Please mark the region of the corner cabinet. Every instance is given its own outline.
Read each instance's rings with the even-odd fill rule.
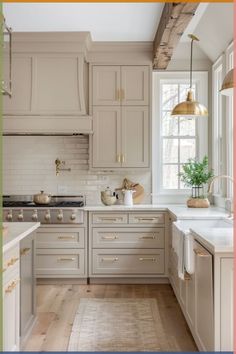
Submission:
[[[125,66],[111,65],[106,66],[102,65],[94,65],[92,68],[92,100],[93,122],[92,152],[91,167],[96,168],[108,169],[115,168],[150,168],[150,126],[151,122],[150,115],[150,79],[151,71],[148,65]]]
[[[4,116],[21,115],[74,115],[86,115],[85,91],[86,82],[86,70],[83,55],[55,54],[40,54],[13,54],[12,69],[12,87],[13,93],[12,98],[5,96],[3,97]],[[8,74],[8,68],[5,66],[4,74]]]

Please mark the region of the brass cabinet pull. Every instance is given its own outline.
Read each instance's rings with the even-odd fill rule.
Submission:
[[[14,289],[20,280],[15,280],[13,281],[12,282],[5,290],[5,293],[11,293]]]
[[[20,251],[20,255],[23,256],[27,254],[30,250],[30,248],[25,248]]]
[[[118,239],[118,236],[114,235],[115,236],[112,235],[110,236],[102,236],[102,239],[105,240],[114,240]]]
[[[11,260],[7,262],[7,267],[14,265],[19,259],[18,257],[14,257],[10,259]]]
[[[114,262],[119,260],[118,257],[104,257],[106,258],[102,258],[101,261],[104,262]]]
[[[154,236],[141,236],[140,239],[156,239],[156,237]]]
[[[124,163],[125,161],[125,155],[123,154],[121,154],[121,162]]]
[[[66,258],[62,257],[64,258],[59,258],[56,260],[61,261],[75,261],[75,258],[71,257],[73,258],[69,258],[65,257]]]
[[[158,260],[156,258],[150,257],[141,257],[140,256],[139,261],[150,261],[155,262]]]
[[[185,271],[184,274],[184,280],[187,281],[191,280],[192,278],[190,274],[189,273]]]
[[[137,219],[140,221],[150,221],[159,220],[159,218],[157,217],[150,218],[149,216],[149,218],[147,217],[148,218],[140,217]]]
[[[124,89],[121,89],[120,92],[120,99],[123,100],[125,99],[125,93]]]
[[[58,239],[62,240],[67,239],[75,239],[75,236],[58,236]]]
[[[121,161],[121,155],[119,154],[117,154],[117,159],[116,159],[119,164]]]
[[[198,256],[201,257],[210,257],[210,255],[205,253],[202,251],[198,249],[194,249],[194,253]]]
[[[103,221],[117,221],[122,218],[113,218],[105,217],[101,217],[100,220]]]

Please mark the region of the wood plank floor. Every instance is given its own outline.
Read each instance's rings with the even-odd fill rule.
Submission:
[[[28,340],[24,349],[26,351],[66,351],[75,314],[79,304],[80,298],[87,298],[91,297],[98,298],[156,298],[164,329],[169,342],[173,343],[172,351],[198,351],[187,325],[176,298],[170,285],[164,284],[156,285],[37,285],[37,310],[38,320],[31,335]]]

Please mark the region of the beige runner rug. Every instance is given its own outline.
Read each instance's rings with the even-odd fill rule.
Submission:
[[[153,351],[168,351],[169,348],[163,328],[156,300],[154,299],[128,299],[124,298],[114,299],[101,299],[92,298],[88,299],[81,299],[79,307],[75,317],[69,342],[68,351]]]

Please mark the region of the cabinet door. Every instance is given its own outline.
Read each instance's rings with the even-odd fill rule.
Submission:
[[[19,274],[16,272],[10,281],[5,284],[3,288],[3,321],[4,325],[3,330],[3,351],[20,351],[19,344],[19,327],[20,297]]]
[[[122,105],[149,105],[149,73],[150,69],[149,66],[121,66],[121,97]]]
[[[195,328],[197,337],[203,351],[214,351],[214,343],[213,320],[213,280],[212,255],[204,248],[199,244],[196,241],[194,246],[195,258],[195,307],[196,311],[195,322]]]
[[[149,112],[147,107],[141,107],[137,106],[135,107],[122,107],[122,167],[149,167]]]
[[[20,263],[21,284],[20,291],[21,300],[20,317],[20,331],[21,339],[23,340],[31,326],[34,320],[35,314],[35,272],[34,268],[35,250],[35,235],[36,234],[32,233],[20,242],[20,256],[21,254]]]
[[[233,351],[234,331],[233,332],[234,320],[233,316],[234,312],[234,305],[233,307],[234,301],[234,258],[221,258],[221,269],[220,282],[221,304],[220,309],[221,317],[220,330],[221,344],[220,351]]]
[[[83,70],[84,64],[82,57],[59,55],[42,55],[34,58],[34,62],[33,105],[35,113],[54,115],[60,114],[64,115],[86,114],[84,98],[84,74]]]
[[[94,107],[93,112],[93,128],[94,132],[93,137],[93,167],[111,168],[116,167],[121,167],[120,159],[121,147],[121,116],[120,107]]]
[[[31,112],[31,108],[32,88],[32,58],[29,56],[20,56],[14,55],[12,62],[12,97],[10,98],[7,96],[3,96],[3,115],[12,114],[28,114]],[[4,58],[4,81],[8,84],[9,66],[7,58]]]
[[[186,315],[188,319],[192,326],[194,326],[195,316],[195,282],[194,275],[195,274],[191,275],[189,279],[186,280],[186,305],[185,307]]]
[[[92,72],[93,78],[93,105],[109,105],[111,106],[116,105],[120,105],[120,66],[93,66],[93,74]]]

